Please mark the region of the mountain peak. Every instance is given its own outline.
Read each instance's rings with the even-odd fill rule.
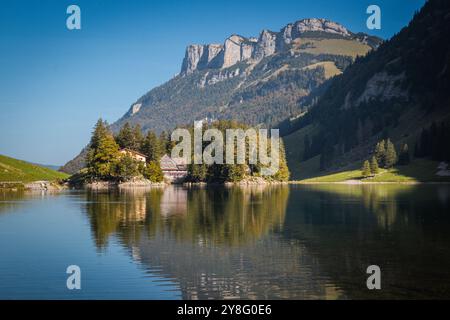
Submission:
[[[321,18],[306,18],[287,25],[277,32],[266,29],[262,30],[258,38],[252,37],[248,38],[237,34],[233,34],[226,39],[223,45],[216,44],[194,45],[190,45],[187,47],[181,70],[181,75],[187,75],[192,73],[197,70],[227,68],[232,66],[241,61],[259,61],[263,58],[284,50],[288,49],[293,40],[303,37],[311,36],[318,37],[338,37],[347,38],[366,43],[371,47],[375,47],[379,44],[380,39],[363,34],[356,35],[340,24],[336,22]]]
[[[299,33],[312,32],[322,32],[341,35],[344,36],[350,36],[353,34],[349,30],[342,25],[336,22],[329,20],[321,18],[309,18],[296,21],[293,26]]]

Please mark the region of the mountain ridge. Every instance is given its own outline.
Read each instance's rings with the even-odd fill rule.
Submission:
[[[236,119],[244,123],[255,126],[275,127],[279,123],[287,118],[296,117],[305,112],[309,105],[301,103],[302,99],[308,96],[332,77],[343,72],[356,58],[376,48],[383,40],[361,33],[354,33],[337,23],[325,19],[309,18],[287,25],[278,33],[263,29],[258,38],[245,38],[236,34],[227,38],[224,44],[192,45],[187,47],[181,73],[163,84],[152,89],[135,101],[121,118],[111,125],[112,132],[116,132],[127,122],[133,125],[139,124],[143,131],[152,130],[158,132],[171,130],[178,125],[192,124],[194,120],[211,119]],[[83,167],[83,153],[62,167],[63,171],[73,173]]]
[[[238,34],[233,34],[227,38],[223,44],[192,44],[187,47],[180,74],[185,75],[193,73],[195,70],[225,68],[235,65],[237,63],[248,60],[252,60],[256,62],[275,53],[283,50],[296,39],[300,38],[307,33],[327,33],[339,37],[350,39],[354,39],[375,48],[380,44],[380,39],[363,33],[355,34],[339,23],[327,19],[317,18],[307,18],[288,24],[278,32],[276,32],[266,29],[262,30],[258,38],[252,37],[245,37]]]
[[[308,113],[298,119],[286,121],[281,127],[285,140],[289,167],[294,168],[293,177],[299,179],[322,175],[326,172],[337,172],[343,170],[360,168],[362,161],[369,158],[377,141],[389,138],[396,146],[398,150],[406,144],[409,148],[410,157],[417,153],[417,145],[421,145],[420,137],[426,129],[434,133],[434,141],[425,140],[430,144],[436,145],[436,149],[448,150],[448,146],[443,146],[450,138],[450,133],[444,129],[433,129],[433,127],[444,128],[450,124],[450,45],[447,38],[450,33],[450,2],[441,0],[429,0],[420,11],[416,13],[410,23],[376,50],[363,57],[359,58],[340,75],[331,81],[316,100],[312,102]],[[446,161],[450,159],[435,157],[435,161]]]

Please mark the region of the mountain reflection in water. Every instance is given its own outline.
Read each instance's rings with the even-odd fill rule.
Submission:
[[[56,194],[0,193],[0,242],[15,245],[0,247],[0,297],[5,298],[152,298],[219,299],[283,299],[450,298],[450,187],[446,185],[294,185],[250,187],[187,187],[175,186],[145,190],[127,190],[103,192],[71,191]],[[86,285],[77,296],[65,289],[65,268],[71,263],[79,263],[84,273]],[[381,290],[368,290],[366,268],[373,263],[381,267]]]

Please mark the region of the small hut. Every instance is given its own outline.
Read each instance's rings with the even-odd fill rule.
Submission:
[[[164,178],[170,181],[175,182],[179,182],[183,180],[187,175],[187,164],[185,158],[172,158],[166,154],[160,159],[160,165],[164,175]]]

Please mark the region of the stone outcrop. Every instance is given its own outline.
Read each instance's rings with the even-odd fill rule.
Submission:
[[[277,34],[268,30],[263,30],[261,33],[257,43],[255,53],[253,57],[256,60],[260,60],[267,56],[269,56],[275,53]]]
[[[304,19],[287,25],[278,32],[274,32],[267,30],[263,30],[258,39],[254,38],[248,38],[234,34],[227,38],[223,44],[190,45],[187,47],[181,70],[182,75],[192,74],[195,70],[214,69],[221,69],[228,68],[242,61],[258,61],[266,57],[286,49],[295,39],[300,38],[304,35],[317,34],[329,34],[336,37],[352,38],[362,42],[369,42],[370,40],[367,35],[361,34],[355,35],[343,26],[335,22],[324,19],[310,18],[312,19]]]

